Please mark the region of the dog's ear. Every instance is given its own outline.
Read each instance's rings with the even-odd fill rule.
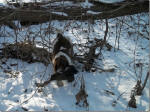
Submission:
[[[57,72],[55,73],[51,76],[51,81],[54,80],[59,80],[60,79],[60,75],[63,75],[61,73]]]
[[[76,68],[72,65],[69,65],[65,70],[65,74],[69,75],[73,75],[77,73],[78,72]]]

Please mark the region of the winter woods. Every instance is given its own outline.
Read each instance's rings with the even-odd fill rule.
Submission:
[[[148,12],[149,0],[93,0],[64,0],[34,1],[30,2],[23,0],[26,2],[14,2],[8,1],[4,3],[0,1],[0,86],[0,111],[57,111],[109,111],[138,111],[148,111],[149,107],[149,42],[149,16]],[[58,36],[62,36],[70,40],[64,42],[62,37],[61,41],[56,41]],[[54,47],[57,42],[59,43]]]

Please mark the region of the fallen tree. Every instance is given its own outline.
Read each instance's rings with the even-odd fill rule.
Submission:
[[[17,4],[19,3],[12,4],[8,4],[14,7],[14,6],[17,8],[12,8],[0,7],[0,24],[10,24],[10,21],[17,20],[21,21],[23,25],[24,24],[29,23],[34,24],[46,22],[52,20],[86,20],[93,19],[91,20],[106,19],[113,18],[128,15],[132,15],[137,13],[148,12],[149,10],[149,2],[148,0],[138,1],[140,0],[134,1],[127,1],[116,3],[111,3],[111,4],[93,1],[94,0],[89,0],[90,6],[83,6],[82,3],[84,3],[83,0],[79,0],[76,2],[75,2],[72,0],[64,0],[62,3],[62,0],[53,0],[47,3],[26,3],[22,5]]]

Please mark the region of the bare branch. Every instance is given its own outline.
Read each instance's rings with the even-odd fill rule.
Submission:
[[[143,91],[146,85],[147,81],[149,77],[149,72],[147,72],[146,79],[145,77],[144,83],[142,87],[142,91]]]

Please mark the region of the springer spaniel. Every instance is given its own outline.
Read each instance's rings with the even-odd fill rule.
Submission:
[[[74,74],[76,74],[78,72],[74,66],[72,61],[73,59],[74,54],[73,50],[73,46],[70,40],[62,35],[63,34],[58,33],[57,38],[54,40],[52,61],[54,69],[54,73],[51,77],[51,80],[57,80],[59,81],[63,80],[67,80],[68,82],[72,82],[74,79]]]

